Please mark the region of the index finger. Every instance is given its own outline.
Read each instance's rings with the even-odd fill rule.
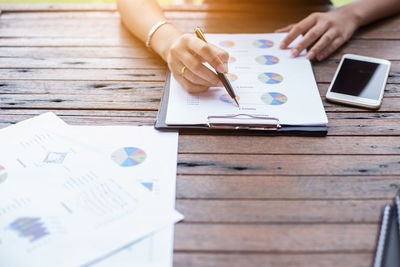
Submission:
[[[306,32],[315,24],[316,20],[315,16],[311,15],[301,21],[291,28],[291,29],[284,39],[282,41],[279,48],[283,49],[287,48],[299,35],[304,33]]]
[[[193,38],[195,39],[191,40],[190,47],[191,50],[203,59],[219,72],[226,72],[227,70],[227,63],[229,58],[229,54],[225,51],[211,44],[209,44],[197,38]]]

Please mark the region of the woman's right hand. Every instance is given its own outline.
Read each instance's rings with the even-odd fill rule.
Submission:
[[[216,70],[224,73],[228,72],[228,64],[229,54],[222,49],[212,44],[202,41],[193,34],[182,34],[172,42],[167,51],[164,58],[166,61],[170,70],[178,82],[190,93],[197,93],[206,91],[209,87],[218,86],[223,86],[215,73],[202,64],[206,62]],[[186,67],[184,71],[182,76],[182,71],[184,67]]]

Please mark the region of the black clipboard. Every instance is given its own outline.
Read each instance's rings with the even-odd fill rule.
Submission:
[[[285,135],[308,136],[326,136],[328,131],[328,126],[288,126],[279,124],[279,119],[266,117],[255,117],[250,115],[242,114],[242,116],[248,116],[253,118],[251,119],[269,120],[271,123],[266,126],[265,123],[262,127],[259,125],[227,124],[222,125],[217,123],[212,123],[211,119],[217,118],[217,116],[209,116],[209,124],[189,125],[166,125],[166,117],[168,106],[171,73],[169,71],[166,76],[166,81],[164,87],[164,91],[161,100],[157,117],[155,124],[155,128],[159,130],[166,130],[187,129],[203,131],[206,133],[236,133],[254,135]],[[237,116],[232,116],[232,119],[236,119]]]

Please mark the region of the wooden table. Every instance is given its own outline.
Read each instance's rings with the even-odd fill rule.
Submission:
[[[177,209],[185,215],[185,221],[176,225],[174,266],[197,266],[370,266],[373,258],[381,210],[384,204],[394,196],[400,185],[400,39],[400,15],[374,24],[358,32],[344,48],[324,62],[313,64],[321,95],[329,118],[329,134],[326,138],[293,137],[200,135],[193,132],[181,132],[179,142],[179,157],[177,181]],[[165,79],[166,65],[129,34],[120,23],[120,18],[113,5],[83,5],[75,6],[59,5],[21,5],[17,6],[2,6],[3,12],[0,17],[0,123],[3,127],[47,111],[53,111],[70,124],[105,125],[150,125],[154,123]],[[167,17],[181,29],[188,32],[198,25],[204,28],[206,32],[270,32],[279,27],[298,20],[315,10],[327,10],[325,5],[290,6],[283,10],[277,6],[253,5],[243,0],[243,4],[217,4],[202,6],[185,5],[165,7]],[[392,67],[382,107],[375,112],[325,102],[325,94],[342,53],[353,53],[391,59]]]

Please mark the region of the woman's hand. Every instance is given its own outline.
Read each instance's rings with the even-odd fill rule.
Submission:
[[[292,56],[296,57],[305,49],[311,47],[307,54],[307,58],[311,60],[315,59],[319,60],[323,60],[337,49],[344,43],[349,40],[352,35],[359,25],[357,20],[357,16],[353,13],[351,8],[345,6],[329,12],[323,13],[313,13],[298,23],[290,25],[276,31],[277,32],[289,32],[282,42],[280,46],[281,49],[285,49],[301,34],[305,35],[296,46],[292,50]]]
[[[201,63],[206,62],[209,64],[216,70],[224,73],[228,71],[227,63],[230,55],[225,51],[215,45],[206,43],[198,38],[193,34],[183,34],[174,42],[172,44],[168,50],[166,60],[169,68],[177,80],[188,92],[195,93],[206,91],[209,87],[222,85],[216,74]],[[182,68],[186,67],[182,76]]]
[[[206,62],[212,66],[216,71],[225,73],[228,72],[228,67],[227,63],[229,58],[229,54],[220,48],[212,44],[206,43],[198,38],[193,34],[182,34],[172,42],[170,46],[166,48],[165,59],[169,68],[178,82],[190,93],[196,93],[206,91],[209,87],[218,86],[223,86],[215,73],[201,63]],[[183,72],[181,70],[186,67]]]

